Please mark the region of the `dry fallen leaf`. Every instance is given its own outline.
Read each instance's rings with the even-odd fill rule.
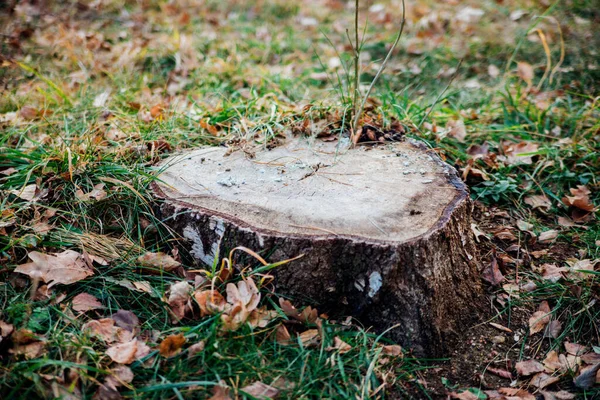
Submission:
[[[495,375],[508,379],[512,379],[512,374],[508,371],[504,369],[489,367],[487,368],[487,372],[489,372]]]
[[[541,243],[548,243],[554,241],[558,236],[559,232],[555,230],[551,230],[540,233],[538,237],[538,241]]]
[[[38,357],[43,353],[46,344],[44,336],[38,336],[31,331],[26,329],[21,329],[12,333],[13,348],[8,351],[12,354],[19,355],[24,355],[26,359],[33,359]]]
[[[99,309],[103,307],[99,300],[94,296],[84,292],[79,294],[73,298],[72,303],[72,307],[74,311],[81,312],[85,312],[90,310]]]
[[[560,355],[554,350],[548,353],[543,361],[543,364],[545,368],[547,373],[551,373],[557,371],[566,371],[568,366],[567,365],[566,358],[561,353]]]
[[[525,361],[517,362],[515,366],[517,373],[521,376],[527,376],[544,371],[544,365],[538,361],[534,360],[527,360]]]
[[[267,326],[270,322],[280,316],[275,310],[267,310],[266,306],[261,307],[261,308],[253,310],[248,318],[247,322],[251,327],[256,328],[263,328]]]
[[[448,136],[454,137],[456,139],[460,142],[464,142],[467,135],[466,129],[463,120],[449,120],[446,125],[447,132]]]
[[[453,392],[449,393],[449,396],[454,399],[463,400],[478,400],[481,398],[476,394],[474,393],[469,390],[465,390],[459,393],[457,392]]]
[[[20,198],[27,201],[32,202],[36,197],[37,185],[35,184],[29,184],[24,187],[19,189],[12,190],[9,192]]]
[[[396,357],[403,357],[404,355],[402,349],[402,347],[398,345],[384,345],[382,348],[382,353],[389,356]]]
[[[233,331],[238,329],[247,322],[251,314],[257,307],[260,301],[261,295],[252,278],[248,278],[241,281],[236,284],[228,283],[226,287],[227,295],[227,301],[230,306],[221,316],[223,323],[223,329]]]
[[[538,208],[543,211],[547,211],[551,208],[552,204],[550,200],[547,196],[543,195],[531,195],[533,196],[529,196],[525,197],[524,202],[533,208],[534,210]]]
[[[517,65],[517,75],[524,81],[525,81],[528,86],[532,86],[532,81],[534,77],[534,72],[533,68],[530,63],[524,62],[518,62]]]
[[[527,154],[534,153],[538,151],[539,145],[535,143],[527,142],[514,143],[510,142],[503,142],[502,147],[504,154],[506,157],[505,161],[508,165],[525,164],[529,165],[533,163],[532,156]]]
[[[160,343],[159,348],[159,352],[161,356],[168,358],[172,357],[180,353],[183,345],[185,344],[186,340],[182,333],[175,335],[171,335],[166,338]]]
[[[562,275],[570,269],[562,267],[558,267],[554,264],[544,264],[541,266],[542,274],[543,278],[552,282],[557,282],[564,277]]]
[[[242,391],[256,398],[261,399],[273,399],[277,397],[279,393],[279,390],[273,387],[263,383],[259,381],[257,381],[240,389]]]
[[[587,259],[581,260],[576,260],[570,259],[566,261],[569,266],[568,278],[582,280],[594,278],[594,274],[596,264],[600,263],[600,259],[594,260]]]
[[[138,360],[146,356],[150,353],[150,348],[143,342],[134,338],[133,340],[123,343],[118,344],[107,349],[106,354],[115,362],[122,364],[131,364],[133,361]]]
[[[133,312],[126,310],[119,310],[111,316],[111,319],[115,321],[115,324],[119,327],[124,329],[130,332],[135,333],[138,329],[140,323],[138,318]]]
[[[212,390],[212,394],[214,394],[207,400],[232,400],[232,399],[229,394],[230,390],[229,387],[225,386],[224,381],[221,381],[219,385],[217,385],[213,386]]]
[[[203,351],[205,347],[205,341],[201,340],[203,341],[201,341],[190,346],[187,350],[188,354],[188,358],[190,358]]]
[[[600,372],[600,363],[583,368],[580,373],[573,381],[576,386],[583,389],[588,389],[595,385],[596,381],[596,377],[599,370]]]
[[[530,384],[540,389],[542,389],[555,383],[559,381],[561,377],[557,376],[553,376],[549,375],[544,372],[541,372],[537,374],[531,379]]]
[[[558,320],[552,320],[548,325],[544,333],[544,337],[549,337],[554,339],[558,338],[562,330],[562,323]]]
[[[498,263],[496,258],[494,257],[491,262],[491,263],[486,266],[483,271],[481,278],[489,283],[494,286],[500,285],[504,281],[504,277],[499,268]]]
[[[93,399],[102,400],[113,400],[122,398],[118,392],[118,388],[132,382],[134,375],[130,368],[124,365],[120,365],[110,371],[110,375],[106,377],[103,384],[99,387]]]
[[[28,256],[33,262],[17,266],[15,272],[21,273],[29,276],[33,279],[39,279],[48,284],[49,288],[57,284],[72,284],[95,274],[87,265],[81,254],[72,250],[67,250],[57,254],[45,254],[35,251],[29,253]]]
[[[316,329],[308,329],[297,336],[301,339],[300,340],[304,346],[309,347],[317,344],[319,340],[319,331]]]
[[[154,269],[158,271],[165,271],[169,272],[179,267],[181,264],[168,254],[161,252],[156,253],[148,252],[141,256],[137,259],[140,264],[144,267]]]
[[[564,390],[562,390],[558,392],[550,392],[541,390],[540,392],[543,396],[544,400],[570,400],[575,399],[576,395],[576,394],[568,392]]]
[[[177,321],[183,319],[185,315],[187,310],[191,308],[191,304],[190,303],[192,287],[186,281],[183,281],[172,284],[169,289],[169,295],[167,301],[171,309],[173,315]]]
[[[226,302],[225,298],[216,290],[204,290],[202,291],[197,291],[194,293],[194,297],[200,308],[201,316],[213,315],[225,311]]]
[[[117,326],[115,326],[115,321],[111,317],[98,320],[92,320],[84,324],[81,328],[82,332],[86,332],[91,335],[100,338],[109,344],[116,342],[120,342],[121,343],[130,341],[134,338],[132,332],[128,331]]]
[[[529,325],[530,333],[534,334],[543,330],[550,321],[550,309],[547,301],[543,301],[540,305],[538,309],[529,319]]]
[[[93,190],[85,194],[80,188],[76,192],[76,196],[79,200],[84,201],[98,201],[102,200],[107,197],[107,193],[103,189],[105,184],[102,183],[95,185]]]
[[[330,346],[325,349],[328,351],[332,351],[336,350],[340,353],[342,354],[346,353],[352,349],[352,347],[337,336],[334,338],[334,342],[333,346]]]
[[[508,396],[510,400],[536,400],[536,397],[525,390],[524,389],[512,388],[499,388],[498,391],[501,394]]]
[[[284,345],[289,345],[291,342],[291,336],[289,332],[286,327],[282,324],[280,324],[277,328],[275,332],[276,336],[276,340],[279,344]]]
[[[595,210],[595,206],[591,202],[589,196],[591,193],[589,189],[586,186],[580,185],[575,188],[571,188],[570,191],[573,196],[565,196],[562,200],[564,204],[568,206],[577,208],[587,212],[591,212]]]
[[[569,354],[577,356],[583,355],[587,350],[588,349],[586,346],[575,343],[567,342],[563,343],[568,354]]]

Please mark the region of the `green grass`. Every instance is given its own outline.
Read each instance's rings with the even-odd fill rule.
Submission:
[[[321,9],[279,0],[236,3],[211,0],[201,5],[171,7],[162,2],[127,2],[124,7],[118,2],[104,2],[101,10],[80,11],[50,3],[50,9],[62,17],[53,22],[38,16],[1,17],[7,33],[37,28],[29,39],[25,33],[17,48],[4,37],[0,46],[1,118],[30,106],[39,112],[35,118],[0,123],[0,171],[15,168],[15,173],[0,177],[0,319],[46,337],[49,351],[42,358],[26,360],[8,355],[9,342],[0,342],[0,398],[43,398],[51,389],[44,376],[78,375],[80,390],[90,399],[112,366],[102,343],[81,333],[82,323],[128,308],[140,318],[143,331],[157,331],[161,338],[181,331],[190,343],[205,340],[205,350],[190,359],[185,351],[172,359],[150,356],[146,362],[132,364],[136,380],[120,392],[127,398],[207,398],[213,386],[222,381],[241,397],[240,388],[259,380],[269,385],[281,377],[294,385],[282,393],[283,398],[314,398],[427,397],[419,380],[420,372],[440,362],[407,357],[382,364],[379,344],[387,340],[355,325],[349,327],[328,321],[324,340],[316,347],[282,346],[273,339],[273,324],[263,330],[220,334],[218,317],[172,324],[162,297],[170,284],[182,279],[170,274],[154,275],[137,267],[136,258],[145,251],[172,251],[179,240],[161,221],[148,189],[158,170],[152,165],[175,151],[202,145],[224,145],[241,142],[265,146],[305,118],[317,121],[336,115],[348,116],[346,72],[329,67],[332,57],[350,61],[344,29],[351,26],[352,10]],[[547,14],[561,21],[566,52],[561,71],[541,85],[540,94],[549,94],[547,108],[539,106],[536,96],[517,75],[515,62],[526,61],[535,67],[534,88],[544,74],[546,55],[539,41],[529,40],[526,34],[536,24],[548,37],[554,66],[560,55],[560,39],[553,21],[530,19],[548,9],[536,2],[526,6],[516,1],[479,5],[486,11],[480,22],[465,30],[455,19],[441,20],[441,31],[415,22],[443,9],[453,15],[461,9],[431,1],[423,4],[431,9],[411,18],[405,38],[373,94],[380,102],[371,115],[381,114],[384,125],[396,117],[408,130],[408,135],[425,141],[459,170],[468,165],[470,145],[488,144],[490,152],[501,158],[504,142],[529,141],[538,145],[531,165],[490,165],[475,159],[473,166],[485,171],[490,180],[467,179],[473,199],[491,209],[498,206],[512,217],[533,223],[536,231],[560,229],[557,244],[590,259],[600,258],[600,231],[595,220],[571,229],[557,226],[557,217],[570,215],[560,200],[576,185],[588,185],[592,203],[600,206],[600,123],[597,37],[588,34],[599,18],[592,1],[556,2]],[[532,280],[538,286],[501,310],[501,315],[512,315],[519,308],[534,309],[543,299],[550,302],[553,315],[564,324],[559,339],[523,338],[533,353],[559,347],[564,340],[599,345],[600,310],[597,274],[582,282],[547,282],[532,267],[545,262],[564,265],[566,256],[560,254],[533,261],[519,269],[520,279]],[[58,289],[68,295],[61,303],[29,300],[30,282],[10,271],[26,261],[28,251],[54,252],[82,248],[81,237],[95,233],[96,242],[120,239],[131,243],[111,262],[86,281]],[[379,22],[370,14],[364,50],[374,62],[381,60],[396,31],[399,9],[391,8],[392,23]],[[98,297],[105,309],[75,317],[65,304],[82,291]],[[427,114],[426,122],[442,129],[450,119],[464,119],[468,134],[464,143],[434,132],[421,122]],[[44,196],[33,204],[8,193],[36,183]],[[532,210],[523,199],[543,192],[553,204],[547,212]],[[99,201],[81,201],[76,196],[78,188],[86,193],[102,182],[108,197]],[[150,282],[154,294],[132,291],[115,282],[122,280]],[[326,350],[337,335],[354,348],[346,354]],[[48,209],[54,214],[44,220],[54,227],[49,233],[36,233],[32,228]],[[161,103],[165,107],[160,117],[150,121],[142,115]],[[377,69],[365,62],[361,82],[368,83]],[[416,40],[427,49],[421,54],[409,53],[408,42]],[[519,7],[531,13],[515,22],[506,18]],[[107,89],[111,92],[105,106],[94,107],[94,100]],[[448,70],[462,61],[461,69],[447,91],[442,91],[452,78]],[[520,243],[527,251],[541,248],[522,234]],[[336,121],[336,132],[346,136],[350,120]],[[275,298],[264,291],[264,303],[276,307]],[[488,64],[499,68],[499,77],[488,76]],[[513,280],[517,270],[507,265],[504,275]],[[308,17],[317,19],[318,26],[301,25]],[[507,245],[493,242],[494,250],[503,253]],[[124,140],[107,134],[113,129],[122,132]],[[475,78],[478,88],[468,88],[464,83]],[[591,399],[598,390],[578,393]],[[481,258],[486,263],[490,254],[482,250]],[[563,386],[574,390],[565,376]],[[330,81],[318,75],[327,71]]]

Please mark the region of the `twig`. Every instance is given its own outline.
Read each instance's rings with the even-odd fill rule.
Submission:
[[[358,99],[359,89],[359,65],[360,61],[359,46],[358,20],[359,14],[359,0],[355,0],[355,35],[354,58],[354,90],[353,111],[356,116],[357,110]],[[353,132],[355,131],[355,127],[353,127]]]
[[[354,119],[352,126],[352,134],[355,135],[358,127],[358,122],[364,110],[367,101],[370,94],[372,90],[386,66],[402,35],[405,24],[405,0],[402,0],[402,12],[403,12],[400,30],[395,40],[380,67],[361,102],[361,104],[357,111],[355,112]],[[355,77],[355,81],[358,79]],[[358,16],[356,16],[357,21]]]

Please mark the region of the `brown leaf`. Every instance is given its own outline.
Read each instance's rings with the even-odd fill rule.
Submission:
[[[528,86],[532,86],[532,81],[534,77],[534,72],[533,68],[530,63],[524,62],[518,62],[517,65],[517,75],[524,81],[525,81]]]
[[[543,390],[539,392],[543,395],[544,399],[545,400],[570,400],[575,399],[576,395],[574,393],[570,393],[564,390],[562,390],[558,392],[553,392],[543,391]]]
[[[186,312],[190,307],[191,292],[192,288],[186,281],[182,281],[173,284],[170,286],[168,299],[167,301],[171,309],[171,311],[176,320],[180,320],[184,318]]]
[[[512,374],[508,371],[504,369],[489,367],[488,366],[487,371],[495,375],[508,379],[512,379]]]
[[[26,329],[20,329],[12,333],[13,348],[8,351],[11,353],[17,355],[24,355],[26,359],[33,359],[39,357],[43,352],[45,348],[45,338],[35,334],[31,331]]]
[[[546,372],[553,372],[559,370],[565,370],[566,366],[566,360],[563,355],[559,355],[555,350],[549,352],[543,362],[544,367],[546,368]]]
[[[588,259],[580,260],[573,260],[571,259],[566,261],[570,265],[568,277],[572,279],[582,280],[583,279],[589,279],[594,276],[593,272],[595,271],[595,265],[599,263],[600,260],[592,260]]]
[[[277,327],[276,332],[276,340],[279,344],[284,345],[289,345],[291,342],[291,336],[289,332],[286,327],[282,324],[281,324]]]
[[[506,141],[502,143],[502,147],[504,154],[506,157],[505,161],[508,165],[525,164],[529,165],[533,163],[532,156],[526,154],[538,152],[539,145],[535,143],[530,142],[526,142],[514,143]]]
[[[138,262],[144,267],[151,268],[160,271],[165,271],[170,272],[182,265],[174,259],[169,255],[165,253],[161,252],[156,253],[148,252],[138,258]]]
[[[550,321],[550,310],[547,302],[543,301],[540,305],[539,309],[529,318],[529,324],[530,334],[534,334],[543,330]]]
[[[541,389],[542,389],[555,383],[559,381],[561,377],[557,376],[552,376],[547,374],[543,372],[541,372],[537,374],[531,379],[530,384]]]
[[[554,264],[544,264],[541,266],[542,272],[542,277],[547,280],[554,282],[558,282],[559,280],[563,278],[563,273],[570,270],[567,268],[558,267]]]
[[[130,332],[119,327],[115,326],[115,321],[111,317],[98,320],[92,320],[84,324],[81,328],[82,332],[86,332],[91,335],[100,338],[109,344],[116,342],[127,342],[133,339],[133,334]]]
[[[558,236],[559,232],[555,230],[548,230],[550,231],[546,231],[539,234],[538,239],[539,243],[548,243],[554,241]]]
[[[510,396],[509,399],[512,400],[536,400],[536,397],[525,390],[524,389],[512,388],[500,388],[499,387],[498,392],[504,395]]]
[[[569,354],[577,356],[584,354],[587,350],[586,346],[575,343],[565,342],[564,344],[566,352]]]
[[[205,341],[201,340],[203,341],[201,341],[190,346],[187,350],[188,354],[188,358],[192,357],[199,353],[200,353],[204,350],[205,346]]]
[[[563,203],[567,206],[574,207],[587,212],[592,212],[595,210],[595,206],[591,202],[589,196],[591,193],[589,189],[586,186],[580,185],[575,188],[571,188],[570,191],[573,196],[566,196],[562,199]]]
[[[221,382],[221,384],[213,386],[212,393],[214,394],[207,400],[232,400],[232,399],[229,394],[230,390],[229,387],[225,386],[223,382]]]
[[[259,399],[272,399],[276,398],[279,393],[279,390],[273,387],[263,383],[259,381],[257,381],[240,389],[244,392]]]
[[[523,376],[527,376],[544,371],[544,365],[538,361],[534,360],[527,360],[525,361],[517,362],[515,366],[518,375]]]
[[[117,326],[126,330],[130,332],[134,332],[135,333],[140,324],[139,319],[133,312],[126,310],[119,310],[111,316],[111,319],[114,320]]]
[[[500,285],[504,281],[504,277],[499,268],[498,263],[496,258],[494,257],[491,263],[486,266],[482,273],[482,278],[489,283],[494,286]]]
[[[275,310],[267,310],[266,305],[260,308],[252,311],[248,319],[248,324],[254,328],[258,327],[259,328],[263,328],[267,326],[272,320],[276,319],[279,315]]]
[[[576,386],[582,389],[588,389],[595,385],[596,381],[596,376],[600,368],[600,363],[593,365],[589,366],[582,369],[580,373],[573,381]]]
[[[106,350],[106,354],[115,362],[122,364],[129,364],[146,356],[150,353],[150,348],[143,342],[134,338],[133,340],[110,347]]]
[[[14,330],[14,326],[2,320],[0,320],[0,341],[1,343],[2,339],[7,337],[11,335]]]
[[[309,329],[299,334],[299,337],[303,345],[307,347],[318,344],[319,338],[319,331],[316,329]]]
[[[120,365],[110,371],[110,375],[106,377],[104,383],[99,387],[94,399],[101,400],[113,400],[122,398],[118,392],[118,388],[132,382],[134,375],[130,368],[124,365]]]
[[[549,337],[554,339],[558,338],[562,330],[562,323],[558,320],[552,320],[548,325],[544,333],[544,337]]]
[[[228,283],[226,287],[227,297],[227,302],[233,305],[241,304],[248,313],[249,313],[257,307],[260,301],[261,296],[252,278],[248,278],[236,283],[238,284]]]
[[[68,250],[57,254],[45,254],[34,251],[27,254],[33,262],[17,266],[15,272],[21,273],[27,275],[33,279],[39,279],[48,284],[49,288],[57,284],[63,284],[67,285],[77,282],[94,274],[92,270],[88,267],[81,254],[72,250]]]
[[[161,356],[168,358],[172,357],[180,353],[183,345],[185,344],[186,340],[182,333],[175,335],[171,335],[166,338],[160,343],[159,348],[159,352]]]
[[[479,396],[472,392],[468,390],[465,390],[459,393],[455,392],[453,392],[449,393],[450,397],[454,399],[463,400],[479,400],[480,398]]]
[[[352,349],[352,347],[337,336],[334,339],[334,345],[326,348],[327,351],[332,351],[336,350],[340,353],[342,354],[346,353]]]
[[[79,200],[84,201],[98,201],[102,200],[107,197],[107,193],[103,189],[105,184],[102,183],[95,185],[93,190],[85,194],[80,188],[76,192],[76,196]]]
[[[103,307],[97,298],[89,294],[84,292],[79,294],[73,298],[72,305],[73,310],[79,312],[85,312],[91,310],[98,309]]]
[[[404,355],[402,349],[402,347],[398,345],[384,345],[382,348],[382,353],[389,356],[398,357],[403,357]]]
[[[529,196],[525,197],[524,202],[533,208],[534,210],[538,208],[543,211],[547,211],[551,208],[552,204],[550,200],[547,196],[543,195],[531,195],[533,196]]]
[[[448,136],[454,137],[456,139],[460,142],[464,142],[467,135],[466,129],[463,120],[449,120],[446,125],[446,128],[448,132]]]
[[[299,313],[299,312],[291,303],[291,302],[282,298],[279,298],[279,304],[281,308],[285,315],[289,317],[296,318]]]
[[[9,192],[20,198],[27,201],[31,202],[36,198],[37,190],[37,185],[35,184],[30,184],[26,186],[19,189],[12,190]]]
[[[600,354],[591,352],[592,353],[587,353],[581,356],[581,360],[587,364],[596,364],[600,363]]]
[[[226,300],[218,291],[214,290],[205,290],[203,291],[197,291],[194,293],[194,297],[200,308],[201,312],[201,316],[213,315],[225,311]]]

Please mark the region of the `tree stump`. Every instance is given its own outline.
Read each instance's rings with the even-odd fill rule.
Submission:
[[[302,258],[272,270],[277,292],[303,299],[332,315],[354,315],[366,326],[372,326],[379,332],[397,324],[387,335],[420,355],[439,356],[446,353],[453,337],[475,320],[481,293],[470,224],[471,205],[467,189],[453,168],[441,161],[437,155],[418,142],[385,143],[374,146],[340,150],[335,143],[317,141],[294,140],[270,150],[262,149],[252,154],[241,150],[231,151],[224,147],[206,147],[172,157],[162,164],[163,169],[153,190],[161,199],[161,213],[164,222],[185,239],[185,247],[197,262],[212,265],[218,250],[222,256],[235,246],[246,246],[274,262],[305,254]]]

